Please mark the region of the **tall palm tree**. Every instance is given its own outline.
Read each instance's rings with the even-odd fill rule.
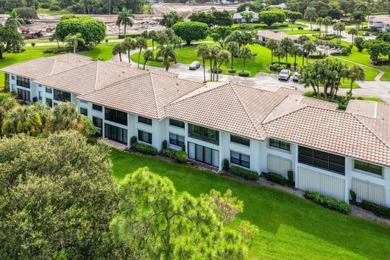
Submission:
[[[350,94],[352,97],[352,91],[354,82],[355,82],[358,80],[364,80],[365,78],[365,73],[363,68],[357,65],[354,65],[348,68],[348,78],[349,78],[351,82],[350,87]]]
[[[360,26],[365,20],[365,16],[364,12],[358,10],[354,11],[351,15],[351,19],[356,25],[356,29],[359,30]]]
[[[156,57],[161,57],[163,61],[163,65],[165,66],[166,71],[168,71],[170,66],[171,66],[171,62],[177,63],[177,55],[172,45],[167,45],[165,46],[159,46],[159,49],[156,55]]]
[[[297,56],[303,55],[302,54],[302,49],[301,47],[297,45],[293,45],[293,46],[290,51],[290,54],[293,55],[294,59],[294,71],[298,70],[297,69]]]
[[[12,23],[18,28],[20,27],[23,22],[23,19],[20,18],[18,13],[16,9],[13,9],[10,15],[7,20],[7,23]]]
[[[70,34],[65,37],[65,42],[67,42],[70,47],[73,47],[73,53],[76,53],[77,48],[79,44],[85,44],[85,40],[82,37],[81,33],[77,33],[75,34]]]
[[[340,44],[341,42],[341,34],[343,30],[344,32],[345,28],[345,24],[341,22],[336,22],[338,23],[334,24],[333,29],[336,30],[337,40],[337,44]]]
[[[313,7],[308,7],[305,9],[304,16],[305,18],[309,18],[310,22],[310,30],[312,30],[312,19],[316,17],[317,16],[317,12],[315,8]]]
[[[119,58],[122,63],[122,53],[125,53],[125,49],[124,51],[123,46],[121,43],[118,43],[113,46],[112,54],[115,55],[119,54]]]
[[[328,34],[328,26],[332,24],[332,20],[331,17],[328,16],[324,18],[323,23],[325,27],[325,34]]]
[[[325,18],[319,17],[316,19],[317,26],[318,24],[319,31],[319,35],[321,35],[321,28],[323,27],[321,27],[323,23],[324,19]]]
[[[53,108],[51,115],[50,121],[50,125],[51,131],[55,132],[65,130],[73,129],[77,129],[79,128],[79,124],[81,119],[76,106],[75,104],[68,102],[65,102],[61,103],[57,106]]]
[[[246,71],[245,70],[246,64],[246,60],[249,59],[253,58],[253,54],[250,48],[246,46],[242,46],[239,53],[239,57],[243,59],[243,65],[242,72]]]
[[[155,44],[154,44],[157,39],[158,41],[158,36],[159,36],[157,32],[158,31],[152,30],[150,31],[149,32],[149,36],[151,40],[152,46],[152,48],[153,52],[155,48]]]
[[[286,37],[282,39],[280,43],[280,48],[282,48],[284,50],[286,58],[286,65],[288,62],[288,56],[290,52],[294,45],[293,41],[290,38]]]
[[[352,47],[354,42],[354,37],[358,35],[358,30],[356,28],[352,28],[348,31],[348,35],[349,33],[352,37],[352,42],[351,40],[352,44],[351,43]]]
[[[281,58],[286,56],[284,55],[286,54],[284,50],[284,49],[279,46],[278,47],[278,48],[274,50],[274,56],[278,58],[278,62],[280,63],[281,62]]]
[[[304,53],[306,57],[306,61],[308,64],[309,60],[309,56],[312,52],[313,54],[317,49],[316,50],[316,45],[315,43],[311,41],[306,41],[308,42],[304,43],[303,48],[303,53]]]
[[[136,40],[134,38],[128,37],[129,38],[124,38],[126,39],[122,42],[122,46],[125,51],[127,51],[128,61],[130,64],[131,62],[131,50],[134,50],[136,47]]]
[[[229,51],[225,50],[221,50],[218,55],[216,60],[218,64],[216,69],[217,71],[217,82],[219,79],[219,72],[220,68],[222,65],[230,62],[230,55]]]
[[[121,25],[125,26],[124,27],[124,36],[126,39],[127,27],[128,26],[133,27],[133,20],[130,18],[134,17],[131,12],[131,11],[125,8],[123,8],[121,12],[119,14],[116,21],[116,25],[120,28]]]
[[[214,81],[215,79],[215,74],[216,74],[218,70],[217,69],[217,60],[218,56],[221,51],[221,47],[219,46],[212,46],[210,49],[210,65],[211,69],[210,73],[211,80]]]
[[[143,49],[147,49],[147,40],[143,37],[138,37],[134,40],[136,40],[136,47],[139,48],[138,57],[138,68],[140,68],[140,58],[142,50]]]
[[[18,106],[18,104],[16,100],[11,94],[12,93],[0,93],[0,136],[1,134],[1,126],[3,125],[3,121],[7,112],[13,109]]]
[[[268,39],[266,42],[266,47],[271,50],[271,63],[273,63],[274,52],[279,46],[279,44],[276,40],[272,39]]]
[[[204,82],[206,82],[206,76],[205,65],[206,59],[209,59],[210,55],[210,49],[208,45],[204,44],[199,44],[197,48],[197,57],[201,57],[202,59],[203,70],[204,78]]]
[[[154,52],[151,50],[146,50],[143,55],[144,60],[143,69],[144,71],[145,69],[146,64],[149,60],[153,60],[154,56]]]
[[[230,53],[231,57],[230,58],[231,67],[229,71],[230,73],[234,73],[235,72],[234,65],[234,57],[238,56],[240,48],[238,43],[234,41],[233,41],[226,43],[226,48]]]

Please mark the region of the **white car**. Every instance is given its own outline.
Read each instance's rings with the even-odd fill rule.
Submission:
[[[278,76],[278,80],[281,80],[288,81],[290,77],[290,71],[286,69],[282,69],[284,70],[281,70]]]
[[[295,72],[292,77],[292,80],[295,82],[299,82],[300,74],[299,72]]]
[[[197,61],[192,62],[189,66],[189,70],[198,70],[196,69],[200,68],[200,63]]]

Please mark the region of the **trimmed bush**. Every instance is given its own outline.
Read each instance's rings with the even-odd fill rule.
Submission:
[[[242,177],[247,180],[252,180],[256,181],[259,180],[259,175],[257,172],[246,169],[236,166],[232,166],[229,168],[229,172],[234,175],[241,177]]]
[[[228,73],[235,73],[237,71],[234,69],[230,69],[229,68]]]
[[[238,75],[242,77],[249,77],[250,75],[250,73],[246,71],[241,71],[241,73],[240,71]]]
[[[312,201],[317,204],[325,207],[329,209],[337,211],[344,214],[349,214],[350,210],[350,205],[344,201],[338,200],[332,197],[326,196],[316,192],[305,191],[304,196],[307,199]]]
[[[157,155],[158,153],[157,149],[153,147],[150,145],[143,144],[139,143],[135,142],[137,143],[133,143],[131,147],[133,150],[134,151],[145,154],[150,155]]]
[[[175,153],[176,151],[172,149],[163,149],[160,151],[160,155],[173,159],[175,158]]]
[[[351,203],[356,205],[357,201],[356,200],[357,196],[355,192],[351,190],[350,189],[350,193]]]
[[[386,218],[390,218],[390,208],[371,202],[364,200],[363,200],[361,204],[361,207],[374,213],[375,215]]]
[[[292,187],[293,185],[294,187],[294,178],[293,171],[288,171],[288,185]]]
[[[287,181],[287,179],[283,176],[279,174],[271,172],[270,172],[266,175],[266,179],[270,181],[272,181],[279,184],[284,185],[282,186],[286,185]]]
[[[222,166],[224,171],[229,171],[230,163],[228,159],[224,159],[223,161],[223,165]]]
[[[187,158],[187,153],[183,151],[179,151],[172,149],[169,148],[161,150],[160,155],[173,159],[181,163],[182,163],[186,162]]]
[[[272,71],[279,72],[284,69],[290,69],[291,67],[291,63],[277,62],[273,62],[270,66],[270,70]]]
[[[137,137],[136,136],[132,136],[130,140],[130,144],[133,145],[135,143],[137,143]]]
[[[162,143],[162,149],[167,149],[168,148],[168,144],[166,140],[165,139]]]

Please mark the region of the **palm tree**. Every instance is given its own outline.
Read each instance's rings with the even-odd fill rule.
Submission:
[[[119,54],[119,58],[122,63],[122,53],[125,53],[125,49],[124,51],[123,46],[121,43],[118,43],[113,46],[112,54],[115,55]]]
[[[226,50],[221,50],[218,55],[216,60],[217,60],[218,65],[217,66],[217,82],[219,79],[219,72],[220,68],[222,65],[230,62],[230,53]]]
[[[348,72],[348,78],[349,78],[351,82],[350,87],[350,94],[352,97],[352,91],[354,82],[355,82],[358,80],[364,80],[365,78],[365,73],[363,68],[357,65],[352,65],[354,66],[349,67]]]
[[[210,48],[205,44],[199,44],[197,48],[197,57],[201,57],[202,58],[203,70],[204,78],[204,82],[206,82],[206,78],[205,63],[206,59],[209,59],[210,55]]]
[[[168,71],[171,64],[171,62],[177,63],[177,55],[172,45],[168,45],[166,46],[159,46],[159,49],[156,55],[156,57],[162,57],[163,63],[166,69],[166,71]]]
[[[315,8],[313,7],[308,7],[305,9],[304,16],[305,18],[309,18],[310,22],[310,30],[312,30],[312,19],[316,17],[317,16],[317,12]]]
[[[345,28],[345,24],[341,22],[336,22],[338,23],[334,24],[333,29],[336,30],[337,40],[337,44],[340,44],[341,42],[341,34],[343,30],[344,32]]]
[[[75,104],[68,102],[64,102],[62,103],[61,103],[57,106],[53,108],[50,119],[50,127],[51,131],[55,132],[64,130],[75,129],[79,129],[80,119],[80,115]]]
[[[297,69],[297,56],[298,56],[302,55],[302,51],[301,47],[297,45],[293,45],[293,46],[290,51],[290,54],[293,55],[294,59],[294,71],[298,70]]]
[[[309,61],[309,56],[310,54],[315,52],[317,49],[316,50],[316,45],[315,43],[311,41],[306,41],[308,42],[304,43],[303,48],[303,52],[306,56],[307,64]]]
[[[351,44],[353,47],[354,40],[354,36],[358,35],[358,30],[356,28],[352,28],[348,31],[348,35],[349,33],[352,37],[352,42],[351,40],[352,44]]]
[[[301,47],[302,55],[302,66],[304,66],[304,55],[305,57],[303,50],[303,45],[310,40],[307,35],[301,35],[300,37],[299,35],[298,42],[301,46],[300,49]]]
[[[149,31],[149,36],[151,40],[152,46],[152,50],[154,51],[155,44],[154,46],[154,44],[157,39],[158,41],[158,35],[157,31],[153,30],[150,30],[152,31]]]
[[[76,53],[77,48],[79,44],[85,44],[85,40],[82,37],[81,33],[77,33],[75,34],[70,34],[65,37],[65,42],[67,42],[70,47],[73,47],[73,53]]]
[[[174,49],[177,49],[182,47],[182,40],[179,36],[175,35],[171,38],[171,40],[170,41],[173,46]]]
[[[146,64],[149,60],[153,60],[154,58],[154,52],[151,50],[146,50],[143,55],[144,60],[143,69],[144,71],[145,69]]]
[[[147,40],[143,37],[138,37],[134,40],[136,40],[136,47],[140,48],[139,49],[138,56],[138,69],[140,66],[140,58],[142,50],[143,49],[147,49]]]
[[[318,26],[319,30],[319,34],[321,34],[321,27],[323,23],[324,19],[325,18],[320,17],[316,19],[316,22]]]
[[[237,56],[238,56],[240,48],[238,43],[234,41],[233,41],[226,43],[226,48],[230,53],[231,57],[230,59],[231,63],[231,67],[229,71],[229,73],[235,73],[234,64],[234,57]]]
[[[246,60],[249,59],[253,58],[253,54],[250,48],[246,46],[245,46],[241,47],[241,48],[239,52],[239,57],[243,59],[243,65],[242,72],[246,71],[245,70],[246,64]]]
[[[274,57],[275,55],[278,59],[279,64],[282,61],[280,61],[282,57],[284,57],[286,53],[285,53],[284,49],[279,46],[278,47],[278,48],[274,50]]]
[[[273,63],[274,52],[279,46],[278,42],[276,40],[272,39],[268,39],[266,42],[266,47],[271,50],[271,63]]]
[[[131,11],[125,8],[123,8],[121,12],[119,14],[116,21],[116,25],[120,28],[121,25],[125,26],[124,27],[124,36],[126,39],[127,27],[128,26],[133,27],[133,19],[132,21],[131,17],[134,17],[131,12]]]
[[[18,104],[16,100],[11,94],[12,93],[0,93],[0,127],[1,125],[2,127],[4,118],[7,112],[13,109],[18,106]],[[0,136],[1,134],[1,126],[0,128]]]
[[[286,58],[286,65],[288,62],[288,56],[290,52],[294,45],[293,41],[290,38],[286,37],[282,39],[280,43],[280,48],[282,48],[284,50]]]
[[[358,31],[360,26],[365,20],[365,16],[364,12],[357,10],[358,11],[354,11],[351,15],[351,20],[356,24],[356,28]]]
[[[128,37],[129,38],[125,38],[125,39],[122,43],[123,50],[127,51],[128,61],[130,64],[131,62],[131,50],[134,50],[136,47],[136,40],[134,38]]]
[[[332,24],[332,20],[331,17],[328,16],[324,18],[323,23],[325,27],[325,34],[328,34],[328,26]]]
[[[211,80],[214,81],[215,74],[216,74],[218,70],[217,69],[217,60],[218,56],[221,51],[221,47],[219,46],[213,46],[211,47],[210,48],[210,58],[209,56],[210,61],[210,65],[211,69],[210,74]]]
[[[23,22],[23,19],[20,18],[18,13],[16,9],[13,9],[10,15],[7,20],[7,23],[12,23],[18,28],[20,27]]]

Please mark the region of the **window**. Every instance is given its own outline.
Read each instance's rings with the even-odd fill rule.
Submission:
[[[341,156],[336,155],[308,148],[299,146],[298,153],[299,154],[298,159],[299,163],[301,163],[309,165],[338,173],[344,175],[345,173],[345,158]]]
[[[277,140],[270,138],[269,141],[269,145],[270,147],[274,147],[280,149],[287,150],[285,151],[290,151],[290,145],[289,143],[278,140]]]
[[[65,92],[58,90],[54,89],[54,100],[64,102],[71,101],[71,94],[67,92]]]
[[[170,133],[169,136],[169,143],[174,145],[182,147],[184,144],[184,136],[182,136],[175,134]]]
[[[52,99],[48,98],[46,98],[46,105],[51,108],[52,106],[53,108],[53,103]]]
[[[92,104],[92,109],[98,111],[102,111],[102,106],[94,104]]]
[[[101,136],[101,133],[103,124],[103,120],[100,118],[92,117],[92,121],[98,132],[98,136]]]
[[[383,168],[380,166],[366,162],[355,160],[354,163],[354,168],[360,170],[371,173],[382,176]]]
[[[38,91],[38,99],[41,100],[42,100],[42,92],[40,91]]]
[[[207,164],[217,167],[219,166],[219,151],[203,146],[189,142],[188,145],[188,157],[191,159]]]
[[[105,119],[110,121],[118,123],[123,125],[127,125],[127,113],[112,109],[106,108],[105,109]]]
[[[80,114],[87,116],[88,116],[88,109],[84,108],[80,108]]]
[[[231,139],[230,137],[231,142],[237,143],[240,144],[247,146],[250,146],[250,140],[246,138],[240,137],[241,136],[230,135]]]
[[[5,85],[5,90],[8,90],[10,86],[10,75],[6,73],[5,76],[5,80],[4,87]]]
[[[47,93],[52,93],[52,89],[48,87],[45,87],[46,94]]]
[[[173,119],[169,119],[169,123],[171,126],[175,126],[178,127],[183,128],[185,127],[185,123],[182,121],[177,120]]]
[[[114,126],[109,124],[105,124],[105,138],[107,138],[118,142],[127,145],[127,130],[119,127]]]
[[[30,79],[18,76],[17,75],[17,79],[16,84],[19,86],[26,88],[30,88]]]
[[[215,130],[210,129],[203,127],[195,125],[189,124],[189,127],[188,132],[190,137],[198,139],[209,142],[215,144],[219,145],[219,132]]]
[[[140,116],[138,116],[138,122],[143,123],[148,125],[152,125],[152,119],[147,118]]]
[[[152,134],[144,131],[138,130],[138,139],[143,142],[147,143],[152,144]]]
[[[232,151],[230,153],[230,162],[234,164],[242,166],[248,168],[250,168],[250,156],[236,152]]]
[[[31,102],[31,100],[30,91],[17,88],[19,89],[17,89],[18,93],[18,98],[25,101],[30,102]]]

